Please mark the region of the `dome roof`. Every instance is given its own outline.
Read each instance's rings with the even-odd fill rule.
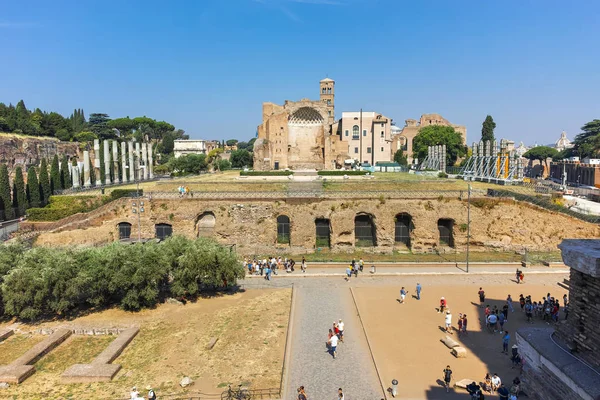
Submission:
[[[324,120],[322,116],[318,111],[313,108],[309,107],[301,107],[292,114],[289,118],[289,123],[306,124],[321,124]]]

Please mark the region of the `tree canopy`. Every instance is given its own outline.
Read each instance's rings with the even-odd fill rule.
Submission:
[[[463,142],[461,134],[456,132],[454,128],[450,126],[434,125],[431,125],[421,128],[413,140],[413,157],[421,161],[428,155],[428,146],[442,145],[446,144],[447,160],[447,165],[453,166],[459,157],[463,157],[466,153],[467,149]]]
[[[401,148],[394,153],[394,157],[393,160],[402,166],[407,166],[408,164],[407,158],[404,154],[403,150]]]
[[[253,163],[253,159],[252,155],[248,150],[244,149],[240,149],[231,152],[230,160],[232,168],[237,168],[252,167]]]
[[[574,147],[573,148],[571,154],[575,154],[582,158],[587,157],[594,157],[600,155],[600,119],[594,119],[584,125],[581,129],[582,132],[576,136],[573,142]]]
[[[490,145],[493,146],[493,142],[495,139],[494,134],[494,130],[496,126],[496,124],[493,120],[492,116],[488,115],[487,115],[482,125],[482,129],[481,140],[484,141],[490,141]]]
[[[532,148],[523,154],[523,157],[532,160],[538,160],[541,162],[543,162],[547,169],[549,167],[547,160],[548,158],[552,158],[556,157],[559,153],[556,149],[551,147],[545,146],[539,146]]]

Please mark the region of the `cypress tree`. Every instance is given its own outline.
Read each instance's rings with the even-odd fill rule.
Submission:
[[[104,184],[106,175],[104,160],[104,154],[103,149],[104,141],[100,141],[100,149],[99,153],[100,165],[100,180],[99,184],[102,185]]]
[[[94,164],[91,158],[91,156],[88,163],[88,167],[90,178],[90,182],[92,186],[95,186],[96,182],[95,182],[96,180]]]
[[[42,206],[47,205],[48,201],[51,194],[51,188],[49,178],[47,162],[45,158],[42,158],[39,174],[40,198]]]
[[[60,174],[61,186],[63,189],[67,189],[71,187],[72,185],[72,179],[69,172],[68,163],[68,156],[64,155],[61,163]]]
[[[23,172],[22,168],[20,166],[15,169],[15,174],[13,188],[13,207],[17,210],[18,216],[23,216],[25,213],[25,211],[28,207],[24,181]]]
[[[27,200],[29,207],[40,207],[41,203],[40,198],[40,191],[38,178],[34,167],[33,166],[28,169],[26,191]]]
[[[52,161],[51,168],[50,176],[51,194],[54,194],[56,191],[64,189],[61,183],[61,181],[59,166],[59,161],[58,156],[59,155],[55,154]]]
[[[6,165],[2,164],[0,167],[0,200],[4,212],[3,215],[3,220],[10,220],[14,218],[14,214],[12,206],[11,192],[9,180],[8,169]]]

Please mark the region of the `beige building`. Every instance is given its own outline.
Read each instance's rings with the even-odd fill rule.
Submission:
[[[254,145],[254,166],[255,170],[286,169],[332,169],[343,164],[344,160],[348,158],[348,145],[341,141],[339,136],[332,134],[331,127],[335,119],[334,108],[334,96],[335,82],[331,79],[327,78],[320,81],[319,94],[319,100],[302,99],[298,101],[285,101],[283,106],[269,102],[263,103],[263,109],[262,124],[257,127],[258,137]]]
[[[183,155],[192,154],[207,154],[207,145],[205,140],[174,140],[174,157],[177,158]]]
[[[391,147],[391,155],[392,159],[397,150],[402,149],[407,157],[409,164],[414,163],[413,156],[413,142],[414,138],[422,127],[433,125],[451,126],[458,132],[461,134],[464,144],[466,141],[466,126],[453,124],[438,114],[423,114],[419,121],[412,119],[408,119],[405,121],[405,125],[398,134],[396,128],[393,133]]]
[[[350,157],[361,162],[367,162],[374,166],[376,162],[389,162],[390,160],[392,138],[391,137],[392,120],[384,115],[374,112],[343,112],[342,117],[333,127],[333,131],[336,132],[343,142],[347,143],[347,151]]]

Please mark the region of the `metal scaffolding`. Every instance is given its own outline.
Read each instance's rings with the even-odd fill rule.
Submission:
[[[460,173],[466,180],[470,180],[499,183],[500,184],[509,184],[515,181],[521,181],[523,178],[523,165],[522,161],[513,150],[508,151],[508,144],[506,140],[502,139],[499,147],[497,141],[492,142],[488,141],[473,142],[472,147],[472,156],[468,158]]]

